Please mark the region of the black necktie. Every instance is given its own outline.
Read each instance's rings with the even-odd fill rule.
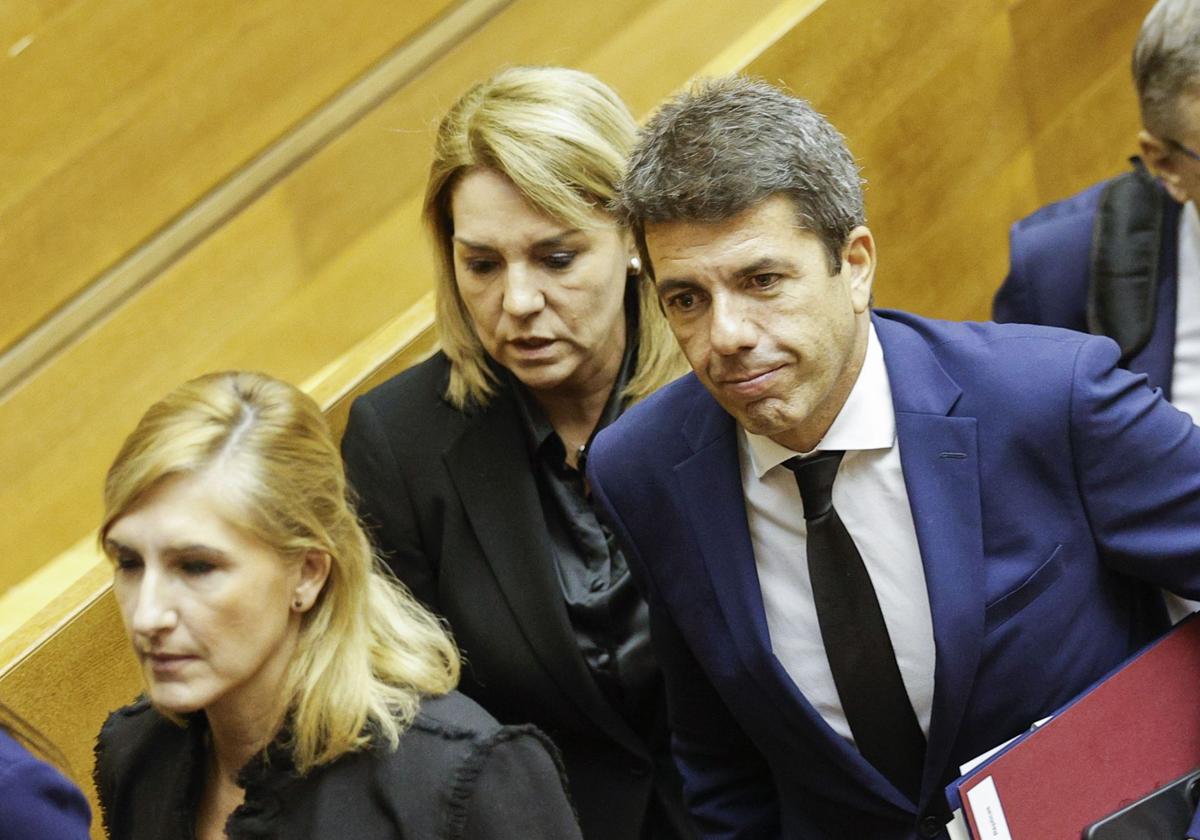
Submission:
[[[832,504],[832,488],[843,451],[823,451],[807,459],[791,458],[783,464],[795,474],[803,503],[807,529],[807,560],[820,631],[838,695],[860,753],[914,801],[918,799],[926,742],[904,685],[881,609],[863,560]]]

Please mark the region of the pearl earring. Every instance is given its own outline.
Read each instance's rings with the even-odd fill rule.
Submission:
[[[630,258],[629,267],[629,271],[630,275],[636,275],[641,273],[641,262],[639,257],[635,256]]]

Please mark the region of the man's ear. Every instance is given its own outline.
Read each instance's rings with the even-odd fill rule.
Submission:
[[[852,302],[857,313],[865,312],[870,305],[876,262],[876,250],[872,232],[865,226],[860,225],[852,229],[843,248],[841,270],[849,284]]]
[[[1180,168],[1183,163],[1182,156],[1174,151],[1167,142],[1143,129],[1139,134],[1138,139],[1142,157],[1146,164],[1164,186],[1173,199],[1180,203],[1185,203],[1189,198],[1182,186]]]

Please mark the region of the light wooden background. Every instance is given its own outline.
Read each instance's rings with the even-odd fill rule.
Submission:
[[[54,562],[95,528],[100,516],[100,479],[123,437],[150,402],[184,379],[215,368],[254,368],[343,395],[369,379],[398,336],[430,335],[431,259],[418,225],[417,210],[434,121],[463,89],[505,63],[562,63],[594,72],[617,88],[639,115],[695,74],[742,68],[808,96],[846,135],[868,181],[868,212],[881,247],[876,302],[941,317],[984,318],[1007,263],[1007,227],[1039,205],[1121,171],[1135,147],[1136,109],[1127,67],[1131,45],[1151,0],[998,0],[903,2],[888,0],[613,0],[602,4],[553,0],[423,0],[419,2],[260,0],[154,3],[147,0],[7,0],[0,10],[0,234],[0,593],[0,613],[30,608],[29,580],[40,579],[36,598],[54,601],[25,626],[0,638],[0,695],[60,741],[82,783],[90,768],[90,743],[105,710],[129,699],[137,685],[101,568],[56,577]]]

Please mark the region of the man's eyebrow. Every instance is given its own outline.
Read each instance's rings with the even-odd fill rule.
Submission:
[[[772,271],[777,271],[789,267],[790,264],[775,257],[767,256],[759,259],[735,271],[733,276],[740,278],[752,276]]]
[[[753,261],[731,272],[728,276],[739,279],[759,274],[777,271],[793,270],[790,262],[771,256],[766,256]],[[659,297],[683,289],[695,289],[698,285],[695,280],[689,277],[664,279],[654,281]]]
[[[655,281],[655,286],[657,294],[660,298],[664,297],[673,292],[684,290],[693,290],[698,287],[694,280],[687,278],[673,278],[671,279]]]

